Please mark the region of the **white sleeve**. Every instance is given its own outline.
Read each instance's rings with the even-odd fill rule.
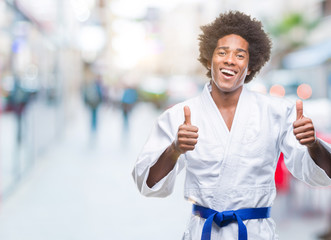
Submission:
[[[161,155],[166,149],[174,140],[176,136],[179,125],[181,120],[180,117],[177,117],[176,111],[172,111],[172,112],[168,110],[159,117],[156,123],[152,129],[151,133],[147,141],[138,157],[133,170],[132,174],[135,182],[138,188],[142,195],[146,196],[159,197],[165,197],[171,194],[173,191],[177,174],[183,169],[184,165],[184,161],[182,157],[179,158],[175,166],[171,172],[157,183],[151,188],[148,187],[146,183],[149,173],[151,165],[152,166],[155,164]]]
[[[293,132],[293,123],[296,119],[296,112],[295,105],[291,107],[287,107],[287,113],[285,117],[285,125],[281,134],[281,141],[280,148],[284,155],[284,160],[287,167],[293,176],[311,186],[331,186],[331,180],[325,172],[325,171],[318,166],[310,156],[309,152],[307,147],[300,144],[296,138]],[[323,146],[331,153],[331,145],[319,139]]]

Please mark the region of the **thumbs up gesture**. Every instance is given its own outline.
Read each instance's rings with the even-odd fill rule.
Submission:
[[[198,133],[198,129],[197,127],[192,125],[191,122],[191,112],[189,107],[185,105],[184,110],[184,115],[185,119],[183,124],[179,126],[176,139],[175,142],[175,148],[178,152],[183,153],[187,152],[188,151],[194,150],[196,143],[197,145]]]
[[[296,105],[296,110],[297,116],[296,120],[293,124],[293,132],[299,142],[303,145],[308,146],[306,147],[311,147],[316,141],[315,131],[313,123],[311,119],[303,116],[303,103],[301,100],[297,100]]]

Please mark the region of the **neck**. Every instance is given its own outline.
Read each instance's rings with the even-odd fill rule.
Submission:
[[[226,92],[222,91],[212,82],[212,86],[211,95],[215,103],[219,109],[222,108],[231,108],[236,107],[239,100],[239,98],[243,88],[243,86],[241,86],[235,90],[230,92]]]

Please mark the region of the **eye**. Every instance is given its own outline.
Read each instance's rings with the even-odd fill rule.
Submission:
[[[240,59],[244,59],[245,56],[241,54],[239,54],[236,56]]]
[[[218,53],[220,56],[225,56],[226,54],[226,52],[222,51]]]

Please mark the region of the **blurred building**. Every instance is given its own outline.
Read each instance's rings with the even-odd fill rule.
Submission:
[[[103,28],[99,27],[101,23],[95,21],[87,26],[84,22],[89,19],[93,8],[98,9],[98,4],[102,6],[102,1],[60,1],[47,0],[43,1],[27,0],[8,1],[0,1],[0,41],[1,45],[0,54],[1,102],[0,124],[1,128],[0,135],[1,139],[0,148],[1,171],[0,178],[0,195],[5,198],[15,186],[35,164],[36,157],[49,148],[63,132],[67,121],[74,116],[79,88],[83,77],[83,66],[85,61],[94,61],[93,56],[99,52],[106,39],[98,36],[98,46],[91,44],[96,33],[103,34]],[[90,30],[94,34],[91,39],[87,39],[91,34]]]

